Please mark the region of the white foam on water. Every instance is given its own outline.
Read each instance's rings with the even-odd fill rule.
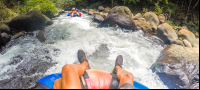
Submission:
[[[9,65],[9,63],[13,61],[10,61],[13,59],[10,59],[18,54],[18,50],[20,49],[19,45],[15,45],[17,46],[14,46],[8,49],[6,53],[2,55],[0,53],[0,80],[7,79],[9,79],[11,77],[7,75],[3,75],[6,74],[7,72],[11,72],[16,70],[14,69],[18,66],[16,65]]]
[[[66,12],[65,14],[53,19],[54,23],[53,25],[47,27],[45,35],[48,40],[56,42],[53,44],[48,45],[56,48],[60,50],[60,54],[57,58],[52,56],[54,61],[58,63],[47,71],[45,74],[50,74],[57,73],[61,72],[62,68],[65,64],[72,64],[79,59],[77,59],[77,51],[80,49],[84,50],[86,54],[90,64],[93,69],[97,69],[106,71],[111,72],[114,66],[116,57],[119,55],[123,55],[124,63],[123,68],[129,72],[133,73],[135,80],[145,85],[151,89],[165,89],[167,88],[155,73],[152,72],[150,68],[153,63],[155,63],[160,54],[163,49],[162,45],[157,45],[150,42],[148,37],[144,37],[140,31],[136,32],[130,32],[128,33],[124,32],[120,29],[115,29],[111,27],[96,28],[98,24],[91,21],[91,16],[85,15],[87,14],[82,14],[82,17],[78,17],[74,18],[68,17]],[[29,50],[32,44],[30,40],[30,47],[23,47],[23,48],[18,45],[13,46],[4,54],[0,56],[0,80],[2,79],[9,78],[9,76],[1,75],[8,70],[14,70],[17,65],[13,66],[9,66],[10,59],[19,54],[20,50],[23,49],[24,51]],[[38,45],[34,45],[34,47],[39,47],[46,44],[40,44]],[[107,48],[101,50],[101,48],[103,44]],[[98,53],[102,51],[104,53]]]
[[[160,54],[161,50],[164,48],[160,45],[155,45],[147,41],[148,37],[144,37],[142,33],[138,32],[126,33],[119,29],[117,30],[112,30],[112,28],[96,28],[95,23],[93,26],[90,16],[83,14],[82,18],[78,17],[74,18],[68,17],[66,19],[66,14],[59,17],[61,19],[65,19],[63,20],[55,19],[63,22],[58,22],[54,23],[54,26],[62,24],[63,25],[68,26],[60,31],[64,31],[68,33],[67,37],[64,39],[56,42],[53,46],[59,48],[61,51],[61,55],[55,60],[59,63],[55,66],[48,70],[47,74],[57,73],[61,72],[62,68],[65,64],[73,64],[76,60],[77,62],[77,51],[80,49],[84,50],[87,56],[88,56],[89,62],[93,69],[97,69],[106,71],[111,72],[114,66],[114,64],[115,60],[118,55],[122,55],[124,59],[124,63],[123,68],[134,74],[135,80],[145,85],[151,89],[165,89],[167,88],[162,82],[156,74],[152,72],[150,68],[153,63],[155,63]],[[104,57],[96,57],[91,60],[90,59],[95,52],[99,50],[99,49],[102,44],[106,45],[108,49],[108,57],[105,58],[107,59],[101,59]]]

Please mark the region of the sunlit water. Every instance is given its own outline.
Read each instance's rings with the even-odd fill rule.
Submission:
[[[97,28],[97,23],[92,22],[91,17],[85,14],[81,17],[74,17],[76,18],[67,17],[67,13],[53,19],[54,23],[53,25],[46,27],[46,31],[45,35],[48,41],[52,41],[56,43],[52,44],[47,44],[39,42],[39,40],[35,38],[30,36],[26,36],[19,39],[17,43],[10,48],[7,49],[6,53],[0,56],[0,80],[7,79],[13,76],[5,74],[9,72],[14,72],[18,64],[14,65],[10,65],[10,64],[15,56],[20,55],[26,56],[27,55],[32,55],[32,53],[35,49],[38,50],[48,49],[51,51],[55,48],[60,50],[59,55],[55,56],[56,55],[51,55],[54,62],[57,62],[57,64],[48,70],[45,74],[47,75],[61,72],[62,68],[65,64],[72,64],[77,61],[77,51],[80,49],[84,50],[86,54],[90,64],[93,69],[97,69],[106,71],[111,72],[114,66],[115,60],[118,55],[122,55],[124,60],[123,68],[133,74],[135,80],[143,84],[151,89],[163,89],[167,88],[159,78],[150,68],[153,63],[155,63],[160,54],[163,49],[162,45],[155,44],[151,41],[154,39],[144,36],[141,31],[133,32],[125,32],[121,29],[117,29],[113,27]],[[42,57],[42,54],[33,54],[33,57]]]

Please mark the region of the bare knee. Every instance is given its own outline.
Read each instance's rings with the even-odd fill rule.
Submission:
[[[63,65],[62,72],[65,71],[63,72],[69,71],[74,69],[75,68],[71,65],[67,64],[64,66]]]
[[[120,81],[119,89],[133,89],[134,88],[133,85],[134,77],[132,73],[128,73],[124,75]]]
[[[126,77],[130,80],[133,81],[134,79],[134,77],[132,73],[128,73],[127,75],[126,73]]]

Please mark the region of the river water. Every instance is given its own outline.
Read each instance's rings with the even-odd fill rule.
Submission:
[[[9,79],[13,77],[10,73],[17,73],[16,68],[19,68],[19,65],[23,65],[24,61],[33,60],[29,58],[35,58],[39,60],[43,60],[45,55],[52,59],[48,61],[58,63],[48,69],[43,75],[47,75],[61,72],[62,68],[65,64],[72,64],[77,61],[77,51],[80,49],[84,50],[86,54],[90,64],[93,69],[97,69],[106,71],[111,72],[114,66],[115,60],[118,55],[122,55],[124,60],[123,68],[130,72],[134,75],[134,80],[143,84],[151,89],[167,89],[167,88],[156,74],[152,72],[150,68],[153,63],[155,63],[164,47],[154,42],[154,38],[148,36],[144,36],[143,31],[129,32],[124,32],[127,30],[123,30],[116,27],[111,27],[97,28],[98,23],[92,22],[92,17],[85,14],[82,15],[82,17],[78,17],[70,18],[72,17],[67,17],[67,13],[65,13],[60,16],[53,19],[54,23],[53,25],[46,27],[45,37],[46,37],[48,41],[55,42],[52,44],[46,44],[41,42],[36,38],[32,36],[26,36],[19,38],[15,44],[11,47],[7,49],[5,53],[0,54],[0,80]],[[41,73],[36,73],[33,75],[41,75]],[[45,52],[45,50],[49,52],[48,55]],[[31,66],[30,64],[26,66]],[[17,57],[20,56],[21,58]]]

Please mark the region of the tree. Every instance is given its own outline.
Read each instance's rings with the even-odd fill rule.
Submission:
[[[113,9],[114,0],[111,0],[111,5]]]

